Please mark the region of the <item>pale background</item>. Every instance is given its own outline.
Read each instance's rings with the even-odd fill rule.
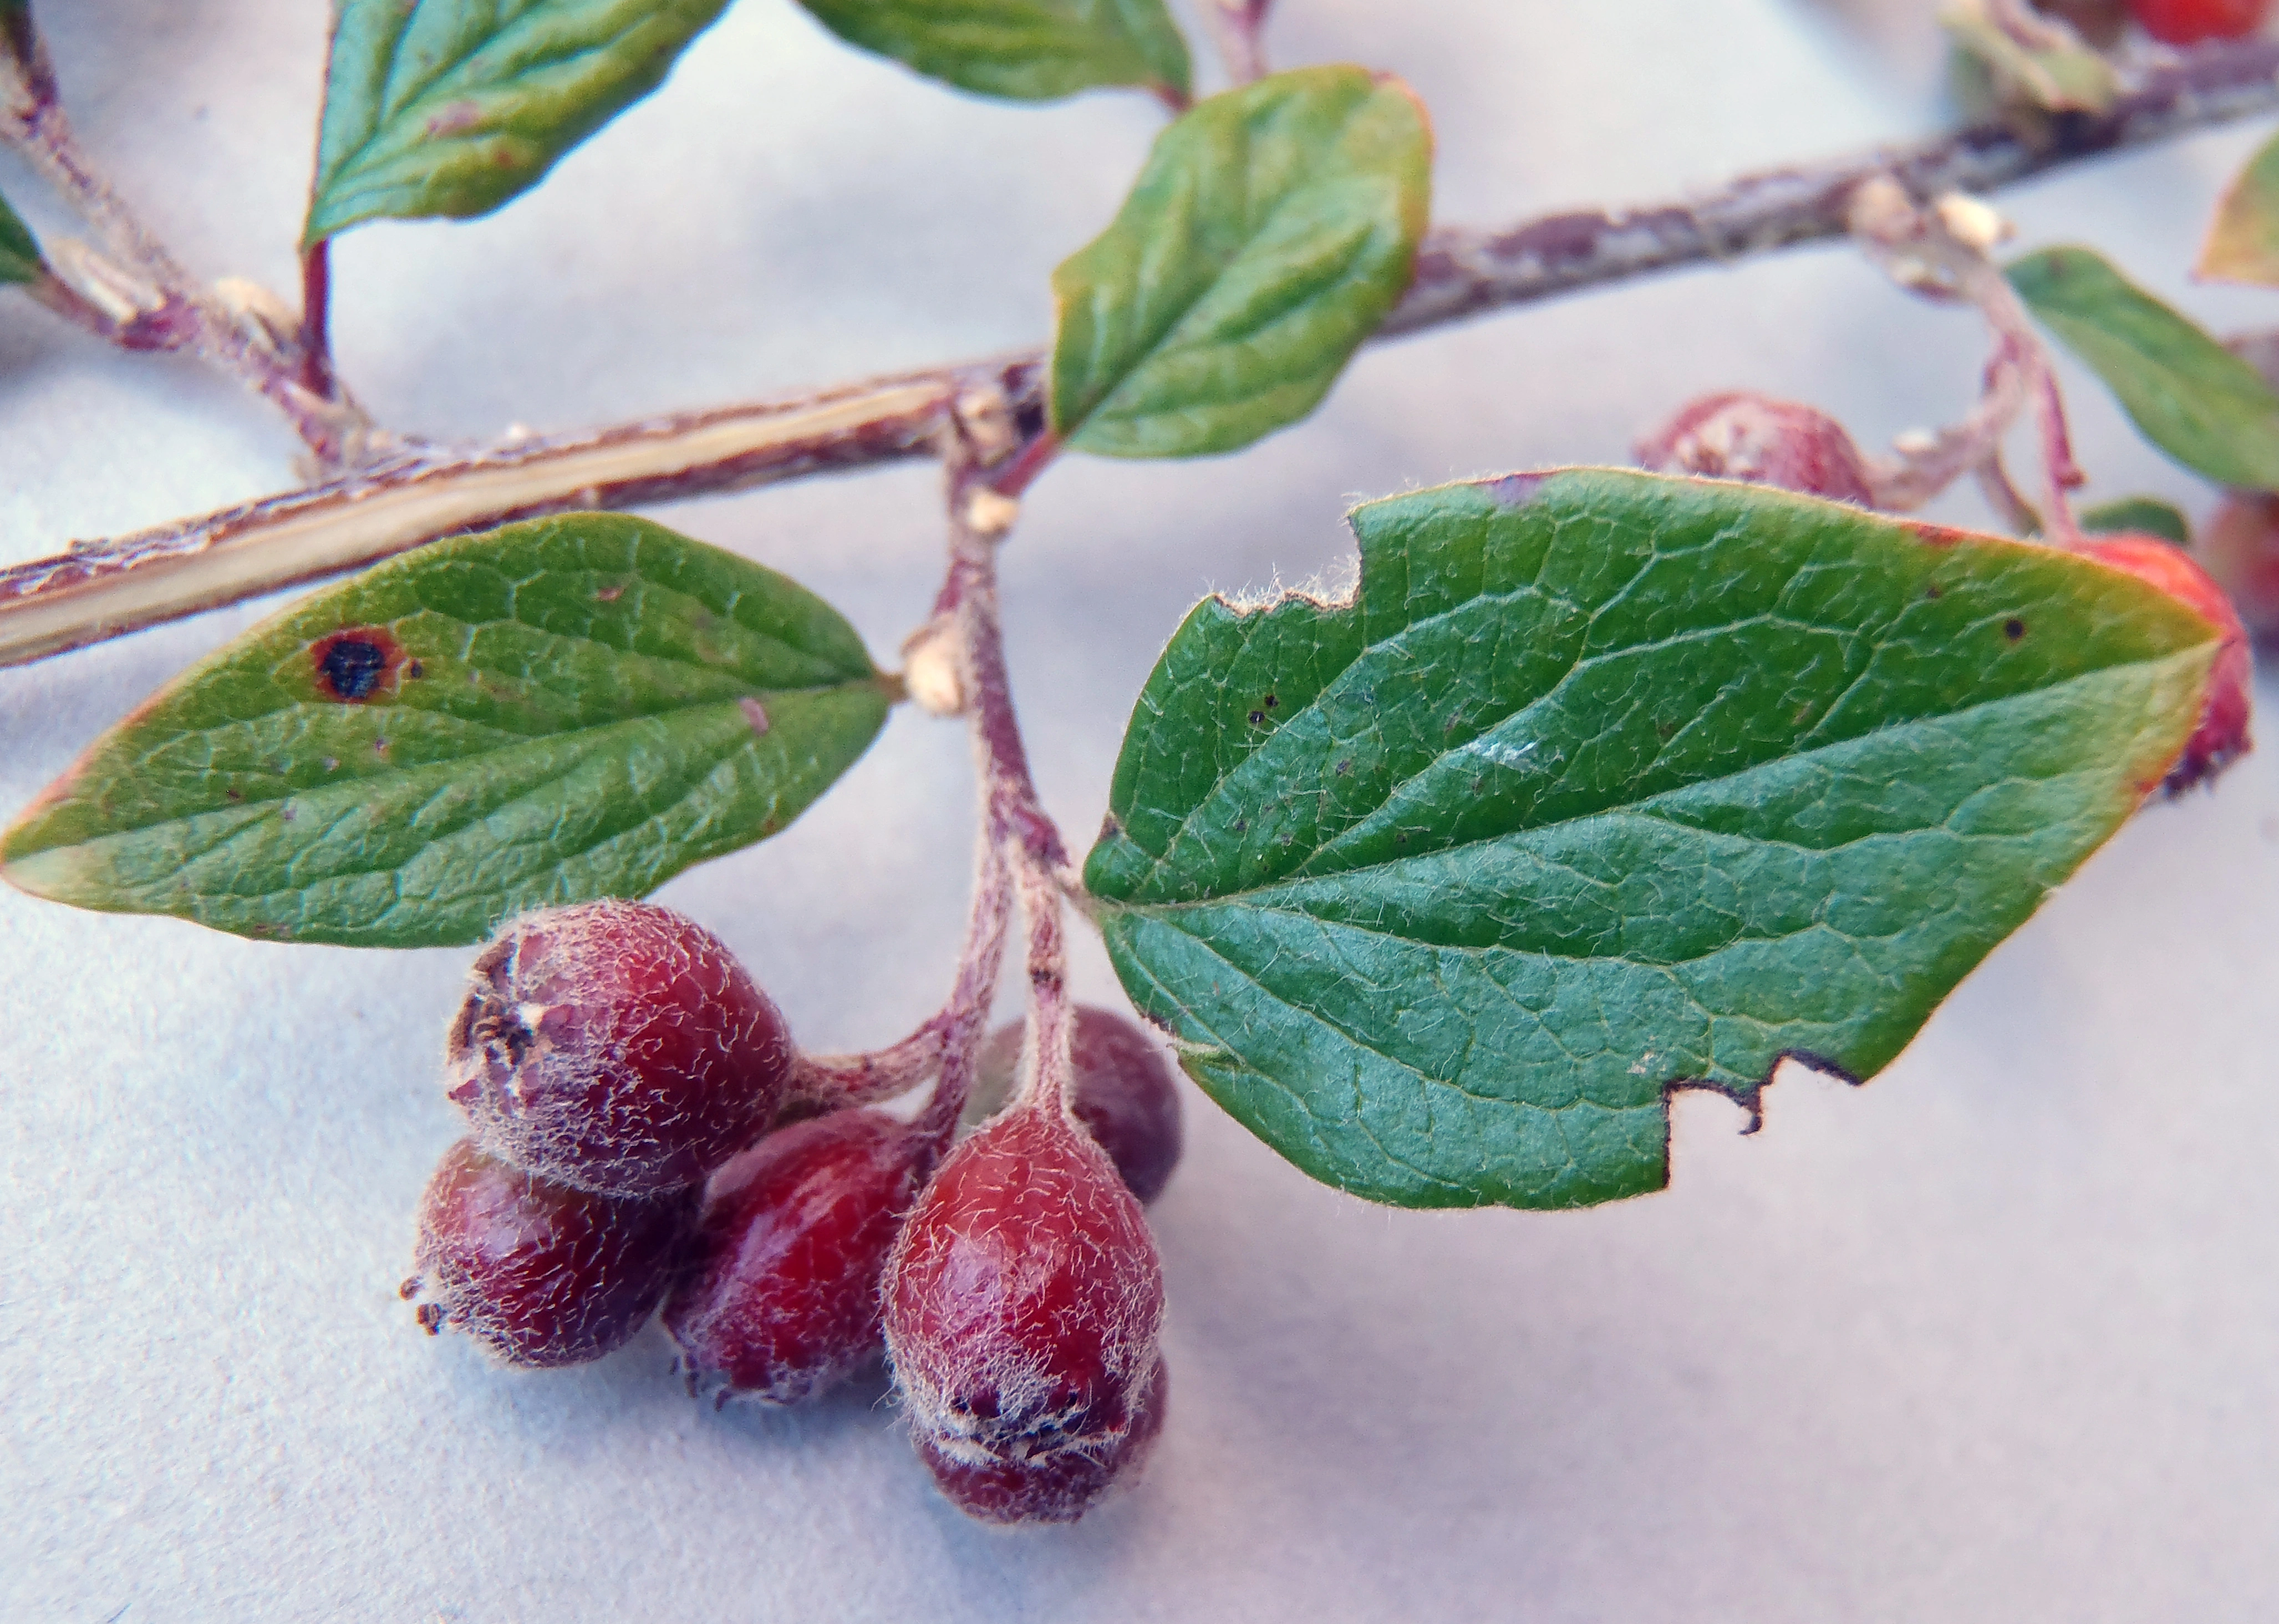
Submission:
[[[397,1299],[416,1195],[457,1122],[431,1081],[466,950],[388,954],[254,945],[173,921],[98,917],[0,892],[0,1616],[12,1620],[2250,1620],[2279,1613],[2279,747],[2200,798],[2149,810],[1955,996],[1902,1061],[1865,1090],[1789,1076],[1753,1139],[1730,1105],[1684,1097],[1668,1193],[1583,1214],[1393,1214],[1314,1186],[1190,1091],[1188,1159],[1154,1214],[1170,1281],[1171,1420],[1146,1483],[1071,1531],[993,1536],[939,1503],[876,1386],[777,1419],[697,1409],[669,1378],[659,1332],[579,1373],[508,1375],[418,1332]],[[1146,100],[1104,95],[1039,111],[969,101],[830,42],[784,0],[741,0],[657,96],[568,160],[542,190],[484,223],[362,229],[337,255],[344,369],[383,420],[444,434],[579,425],[985,353],[1044,336],[1048,268],[1106,221],[1159,122]],[[1010,655],[1046,798],[1078,838],[1096,826],[1123,719],[1163,640],[1196,594],[1339,569],[1345,501],[1461,474],[1623,456],[1633,436],[1694,392],[1743,384],[1821,402],[1874,442],[1961,409],[1983,349],[1970,318],[1909,303],[1836,249],[1586,295],[1367,352],[1314,420],[1239,456],[1186,466],[1070,461],[1040,485],[1006,561]],[[1659,200],[1743,169],[1926,131],[1939,117],[1926,6],[1897,5],[1870,30],[1790,0],[1284,1],[1276,60],[1355,59],[1408,75],[1437,115],[1440,218],[1486,222],[1575,203]],[[85,137],[193,266],[288,286],[315,112],[325,9],[312,0],[46,0],[58,62]],[[679,879],[662,895],[730,938],[813,1047],[895,1037],[940,997],[960,913],[969,834],[960,732],[905,712],[840,786],[785,837]],[[295,448],[266,410],[185,364],[111,355],[12,297],[0,310],[0,557],[12,559],[281,487]],[[915,468],[675,509],[671,522],[794,573],[847,610],[883,658],[921,617],[937,571],[932,474]],[[2243,128],[2077,172],[2006,197],[2030,244],[2083,237],[2217,326],[2279,323],[2279,297],[2191,288],[2184,273],[2215,188],[2265,132]],[[257,617],[247,607],[0,676],[0,816],[11,816],[130,702]],[[2081,452],[2100,496],[2152,489],[2204,513],[2213,495],[2158,460],[2076,373]],[[21,172],[0,165],[0,188],[58,229]],[[1089,940],[1079,975],[1093,998],[1113,983]]]

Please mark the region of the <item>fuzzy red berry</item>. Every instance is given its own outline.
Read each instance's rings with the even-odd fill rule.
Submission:
[[[668,1301],[664,1317],[692,1375],[720,1378],[722,1399],[735,1394],[783,1406],[813,1398],[876,1360],[882,1352],[879,1299],[881,1278],[901,1222],[937,1159],[935,1138],[873,1110],[846,1109],[779,1130],[722,1169],[713,1181],[695,1253],[702,1261]]]
[[[1108,1487],[1135,1430],[1144,1430],[1143,1401],[1155,1378],[1163,1297],[1160,1264],[1140,1206],[1105,1153],[1061,1111],[1025,1105],[994,1119],[950,1153],[908,1220],[889,1263],[883,1298],[885,1337],[920,1453],[952,1476],[1010,1468],[1065,1486],[1052,1515],[1071,1520]]]
[[[2270,11],[2271,0],[2129,0],[2129,9],[2137,20],[2154,39],[2171,45],[2187,45],[2211,40],[2240,38],[2261,27]]]
[[[1665,427],[1637,448],[1638,463],[1650,471],[1754,482],[1866,506],[1874,505],[1868,466],[1847,432],[1834,419],[1811,407],[1746,392],[1730,392],[1702,397],[1684,407]]]
[[[626,1342],[646,1323],[666,1291],[698,1206],[693,1191],[656,1198],[610,1198],[562,1185],[508,1165],[464,1138],[446,1152],[421,1199],[416,1257],[420,1274],[405,1284],[404,1296],[426,1295],[418,1317],[432,1335],[447,1325],[470,1334],[505,1364],[534,1367],[564,1367],[598,1359]]]
[[[2162,785],[2171,796],[2208,779],[2252,747],[2249,729],[2252,704],[2252,658],[2245,629],[2222,589],[2182,549],[2157,537],[2128,533],[2090,539],[2078,548],[2082,554],[2154,586],[2214,624],[2221,634],[2198,724]]]
[[[785,1094],[794,1054],[779,1013],[717,938],[669,909],[637,902],[611,900],[537,911],[510,923],[473,963],[466,1000],[449,1034],[447,1087],[490,1153],[563,1183],[611,1195],[654,1194],[693,1185],[766,1130]]]
[[[1159,1358],[1153,1376],[1141,1395],[1130,1429],[1117,1440],[1095,1451],[1072,1448],[1037,1460],[994,1459],[979,1463],[947,1455],[927,1435],[918,1434],[917,1449],[945,1497],[978,1521],[1003,1525],[1073,1522],[1101,1498],[1118,1479],[1141,1469],[1160,1432],[1167,1404],[1168,1368]]]
[[[2201,532],[2199,560],[2229,599],[2252,641],[2267,648],[2279,639],[2279,495],[2236,492],[2224,501]]]
[[[1126,1184],[1143,1204],[1152,1203],[1168,1182],[1182,1151],[1179,1098],[1160,1043],[1132,1022],[1108,1009],[1080,1006],[1072,1012],[1070,1108],[1079,1123],[1109,1154]],[[976,1078],[962,1119],[971,1128],[1002,1109],[1013,1091],[1024,1025],[1015,1022],[991,1034],[978,1057]]]

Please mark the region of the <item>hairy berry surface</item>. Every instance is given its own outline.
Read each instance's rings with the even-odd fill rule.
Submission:
[[[1144,1466],[1162,1428],[1168,1400],[1168,1368],[1160,1358],[1135,1409],[1131,1426],[1119,1438],[1095,1450],[1074,1448],[1034,1459],[994,1459],[979,1462],[948,1456],[925,1434],[917,1435],[917,1450],[944,1495],[967,1514],[983,1521],[1003,1525],[1071,1522],[1097,1503],[1120,1478],[1127,1482]]]
[[[1105,1153],[1063,1115],[1024,1107],[999,1116],[951,1152],[906,1222],[889,1263],[883,1298],[886,1341],[921,1454],[969,1468],[1017,1467],[1101,1492],[1114,1472],[1098,1476],[1064,1456],[1111,1463],[1140,1421],[1140,1402],[1155,1375],[1163,1297],[1160,1264],[1140,1206]]]
[[[916,1198],[936,1159],[933,1138],[874,1110],[845,1109],[777,1130],[724,1168],[714,1180],[696,1250],[698,1268],[673,1292],[664,1315],[692,1375],[719,1377],[723,1392],[782,1405],[810,1399],[873,1362],[882,1352],[879,1298],[882,1275],[903,1214]]]
[[[2200,721],[2162,785],[2171,796],[2209,779],[2251,748],[2252,655],[2244,626],[2221,588],[2186,552],[2160,538],[2133,533],[2092,538],[2077,549],[2083,555],[2148,582],[2217,625],[2222,636],[2210,676]]]
[[[671,910],[641,902],[610,900],[533,912],[510,923],[473,963],[466,1000],[449,1034],[447,1088],[490,1152],[560,1182],[608,1194],[653,1194],[693,1185],[764,1131],[781,1105],[794,1054],[779,1013],[717,938]]]
[[[2240,38],[2259,29],[2270,13],[2271,0],[2129,0],[2129,9],[2138,22],[2153,38],[2170,45],[2188,45],[2210,40]]]
[[[1072,1015],[1070,1107],[1078,1122],[1110,1157],[1125,1183],[1144,1205],[1161,1194],[1180,1157],[1183,1138],[1178,1094],[1161,1044],[1136,1023],[1109,1009],[1079,1005]],[[978,1054],[975,1081],[963,1115],[966,1125],[975,1127],[1001,1109],[1013,1092],[1024,1025],[1015,1022],[992,1034]]]
[[[1686,405],[1661,431],[1637,447],[1638,462],[1649,471],[1753,482],[1872,507],[1870,472],[1854,441],[1839,423],[1812,407],[1745,392],[1730,392],[1702,397]]]
[[[426,1190],[420,1207],[417,1260],[420,1274],[405,1289],[426,1295],[418,1316],[431,1335],[445,1325],[464,1331],[507,1364],[536,1367],[569,1366],[600,1358],[625,1343],[644,1325],[665,1293],[698,1206],[693,1191],[653,1198],[610,1198],[559,1184],[509,1165],[464,1138],[447,1151]]]

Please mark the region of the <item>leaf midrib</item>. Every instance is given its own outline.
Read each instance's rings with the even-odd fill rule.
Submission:
[[[1954,709],[1873,727],[1861,732],[1746,765],[1731,772],[1693,779],[1641,798],[1630,799],[1556,821],[1497,831],[1416,853],[1316,875],[1285,874],[1264,883],[1187,900],[1142,903],[1093,894],[1093,904],[1108,911],[1163,917],[1187,909],[1237,904],[1266,911],[1288,912],[1313,918],[1301,908],[1278,909],[1253,900],[1301,884],[1316,884],[1361,876],[1401,862],[1448,856],[1515,838],[1571,827],[1597,819],[1629,816],[1650,817],[1673,827],[1711,837],[1715,832],[1656,816],[1654,804],[1673,796],[1745,783],[1751,776],[1813,758],[1882,734],[1900,738],[1911,731],[1957,720],[2035,696],[2061,693],[2068,687],[2104,681],[2114,673],[2190,659],[2209,647],[2214,638],[2160,656],[2097,667],[2055,682],[1988,699]],[[1767,840],[1754,835],[1718,837],[1824,856],[1861,840],[1890,837],[1894,831],[1876,831],[1825,847],[1807,846],[1792,841]],[[1158,857],[1147,873],[1152,879],[1166,858]],[[1190,820],[1183,820],[1174,840],[1186,832]]]

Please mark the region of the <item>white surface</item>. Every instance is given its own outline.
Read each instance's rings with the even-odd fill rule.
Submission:
[[[1955,997],[1903,1060],[1864,1091],[1791,1076],[1752,1139],[1730,1106],[1683,1097],[1669,1192],[1577,1215],[1391,1214],[1315,1187],[1191,1092],[1189,1157],[1155,1215],[1171,1282],[1171,1421],[1146,1484],[1072,1531],[1008,1538],[971,1528],[936,1501],[876,1388],[777,1420],[697,1409],[668,1378],[658,1334],[584,1372],[518,1377],[418,1333],[399,1301],[413,1200],[457,1121],[431,1083],[464,951],[391,954],[253,945],[173,921],[102,918],[1,893],[0,1617],[10,1620],[2222,1620],[2279,1611],[2279,750],[2198,800],[2148,811]],[[572,425],[985,352],[1044,334],[1048,267],[1106,219],[1157,123],[1147,103],[1106,96],[1039,111],[967,102],[828,43],[782,0],[742,0],[667,88],[492,221],[359,231],[337,257],[343,365],[386,420],[449,433]],[[1969,319],[1907,303],[1838,250],[1569,300],[1367,354],[1316,419],[1235,459],[1167,467],[1072,461],[1042,483],[1008,561],[1012,659],[1047,798],[1078,839],[1096,824],[1122,720],[1162,640],[1197,592],[1339,568],[1341,499],[1485,470],[1622,456],[1633,434],[1702,388],[1751,384],[1831,407],[1871,442],[1961,407],[1982,351]],[[1441,216],[1492,219],[1574,202],[1655,199],[1738,169],[1914,132],[1933,119],[1921,44],[1897,66],[1830,21],[1773,0],[1448,0],[1429,6],[1285,0],[1277,60],[1361,59],[1408,74],[1438,115]],[[288,285],[314,112],[324,9],[308,0],[81,0],[43,6],[85,135],[194,265]],[[680,879],[663,894],[730,937],[815,1047],[886,1040],[939,997],[962,903],[965,759],[956,729],[902,714],[847,781],[785,837]],[[183,364],[108,355],[16,302],[0,311],[0,556],[13,557],[284,485],[293,448],[264,410]],[[792,571],[846,609],[884,655],[924,611],[939,546],[930,474],[912,469],[674,509],[670,521]],[[2188,289],[2183,272],[2214,188],[2261,133],[2244,130],[2104,166],[2011,197],[2029,243],[2084,237],[2218,324],[2279,318],[2270,297]],[[0,676],[0,815],[12,815],[101,727],[182,663],[249,623],[248,608]],[[2100,494],[2209,494],[2137,444],[2092,385],[2076,384],[2082,454]],[[1111,992],[1088,946],[1085,990]]]

